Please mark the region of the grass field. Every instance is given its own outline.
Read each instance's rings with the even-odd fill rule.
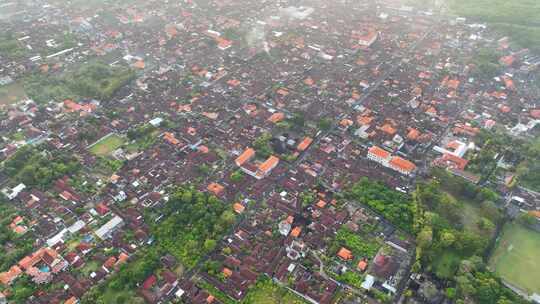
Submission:
[[[0,105],[8,105],[19,101],[27,97],[22,86],[16,83],[12,83],[4,86],[0,86]]]
[[[540,293],[540,258],[540,233],[525,227],[519,224],[507,224],[504,228],[496,250],[490,260],[489,264],[492,270],[506,281],[519,288],[529,293]]]
[[[537,50],[540,42],[540,23],[538,17],[540,14],[540,1],[534,0],[514,0],[510,1],[506,0],[449,0],[450,12],[476,20],[490,23],[500,34],[510,36],[514,41],[523,46]]]
[[[242,302],[242,304],[286,304],[305,304],[305,301],[286,289],[280,287],[269,280],[265,280],[256,284],[256,287],[250,290]]]
[[[111,134],[113,135],[108,136],[105,138],[100,139],[97,143],[90,147],[90,152],[96,155],[103,156],[107,156],[124,144],[125,140],[121,137],[115,134]]]

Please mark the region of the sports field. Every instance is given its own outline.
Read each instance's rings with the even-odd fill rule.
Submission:
[[[496,249],[489,262],[490,268],[496,272],[504,280],[530,294],[534,292],[540,293],[540,233],[516,223],[512,223],[505,226]]]
[[[109,155],[114,151],[124,144],[124,139],[121,137],[115,134],[111,134],[106,137],[101,139],[93,145],[90,148],[90,152],[97,155],[101,156],[105,156]]]

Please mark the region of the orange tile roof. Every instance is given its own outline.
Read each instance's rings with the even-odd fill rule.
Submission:
[[[243,205],[237,202],[238,203],[234,203],[233,206],[234,211],[239,214],[243,212],[244,212],[245,208]]]
[[[73,296],[72,297],[68,299],[63,303],[66,304],[74,304],[78,302],[77,298]]]
[[[499,62],[507,66],[511,66],[514,62],[515,61],[515,57],[511,55],[507,55],[509,56],[505,56],[501,58],[500,58]]]
[[[276,91],[279,95],[286,96],[290,93],[285,89],[281,88]]]
[[[358,270],[362,271],[362,272],[366,270],[367,269],[368,263],[364,260],[360,260],[357,266]]]
[[[230,86],[236,87],[237,86],[241,83],[239,80],[235,79],[230,79],[232,80],[227,81],[227,84]]]
[[[349,119],[343,119],[340,121],[340,125],[344,127],[349,127],[349,126],[353,125],[353,121]]]
[[[464,159],[454,155],[447,153],[445,153],[442,158],[443,161],[452,163],[453,165],[452,167],[456,168],[460,170],[464,170],[468,163],[468,160]]]
[[[408,133],[407,136],[408,139],[413,140],[417,140],[420,135],[420,133],[417,129],[411,128]]]
[[[275,112],[277,113],[273,113],[268,119],[268,121],[273,122],[271,123],[276,123],[284,120],[285,118],[285,114],[281,112]]]
[[[168,36],[172,38],[173,37],[177,35],[177,30],[175,26],[173,25],[169,25],[171,26],[166,26],[165,30],[167,35]]]
[[[316,206],[320,208],[324,208],[325,207],[327,203],[323,200],[319,200],[316,205]]]
[[[303,229],[299,226],[296,227],[291,230],[290,236],[295,237],[295,238],[299,236],[302,230]]]
[[[126,253],[122,252],[123,253],[120,253],[118,257],[117,264],[122,264],[126,262],[129,258],[129,257]]]
[[[243,153],[236,158],[235,163],[239,166],[241,166],[248,161],[254,156],[255,156],[255,150],[251,148],[246,148]]]
[[[338,251],[337,255],[344,260],[351,260],[353,257],[352,252],[349,250],[343,247]]]
[[[314,80],[310,77],[304,80],[304,84],[309,85],[307,86],[311,86],[315,83]]]
[[[432,106],[428,108],[425,112],[426,114],[431,115],[437,115],[437,110]]]
[[[275,156],[271,155],[267,160],[260,164],[258,168],[259,170],[260,171],[265,174],[272,170],[279,162],[279,158]]]
[[[390,161],[390,165],[395,168],[398,168],[406,172],[411,172],[415,170],[416,169],[416,165],[413,163],[409,161],[398,156],[394,156]]]
[[[358,124],[363,125],[368,125],[372,122],[374,118],[371,116],[358,116],[356,121],[357,121]]]
[[[534,210],[532,210],[527,213],[537,218],[540,218],[540,211]]]
[[[109,269],[110,269],[115,265],[117,260],[116,257],[112,256],[108,258],[103,265],[105,267]]]
[[[13,226],[13,231],[18,234],[24,234],[27,230],[27,228],[23,226],[18,225],[14,227]]]
[[[232,270],[226,267],[224,267],[222,271],[223,274],[225,278],[229,278],[228,277],[232,276],[233,273]]]
[[[217,183],[216,183],[213,182],[208,185],[207,190],[208,190],[217,196],[220,196],[225,189],[223,186]]]
[[[286,218],[286,219],[285,221],[290,224],[292,224],[294,221],[294,216],[290,215]]]
[[[504,76],[503,78],[506,88],[510,90],[514,90],[515,88],[514,82],[513,81],[510,77]]]
[[[217,39],[216,37],[217,44],[218,42],[218,47],[221,49],[225,49],[230,47],[231,45],[232,47],[232,42],[226,39],[219,37]]]
[[[453,80],[448,80],[447,85],[448,87],[453,89],[455,90],[459,87],[460,81],[456,79],[451,79]]]
[[[170,132],[165,132],[164,135],[164,139],[168,142],[173,145],[177,145],[181,142],[177,139],[176,139],[174,134]]]
[[[454,140],[452,141],[451,141],[446,145],[446,149],[447,148],[454,150],[458,149],[461,145],[460,143]]]
[[[390,153],[383,149],[377,146],[373,146],[369,148],[368,152],[380,158],[385,159],[389,158],[391,155]]]
[[[145,68],[145,64],[143,60],[140,60],[136,62],[133,64],[133,68],[134,67],[138,69],[143,69]]]
[[[11,267],[10,268],[8,271],[0,273],[0,282],[5,285],[8,285],[22,273],[22,270],[17,266],[15,265]]]
[[[305,151],[313,141],[313,139],[309,137],[305,137],[301,143],[297,146],[297,150],[301,151]]]
[[[382,131],[390,135],[394,135],[397,131],[396,129],[389,124],[387,123],[380,128],[381,130]]]
[[[209,152],[209,148],[207,146],[203,145],[202,145],[198,147],[198,151],[204,154],[208,153]]]

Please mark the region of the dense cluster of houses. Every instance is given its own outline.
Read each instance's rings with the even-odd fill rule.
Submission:
[[[24,86],[24,78],[31,73],[58,76],[96,59],[109,65],[129,67],[138,73],[135,80],[117,91],[113,99],[74,98],[36,102],[24,94],[9,102],[0,102],[0,160],[8,159],[25,145],[45,148],[53,154],[69,152],[81,163],[82,171],[56,179],[48,189],[23,184],[0,171],[0,187],[8,202],[19,210],[7,225],[17,236],[31,240],[32,250],[0,273],[1,295],[12,297],[11,288],[26,275],[38,286],[27,303],[76,303],[94,286],[106,280],[143,247],[152,245],[154,239],[144,216],[147,210],[157,211],[167,202],[169,185],[190,183],[230,204],[240,218],[232,233],[223,236],[217,247],[206,259],[220,264],[218,273],[200,267],[183,275],[173,252],[160,258],[161,270],[141,281],[135,293],[149,303],[222,303],[214,290],[240,301],[263,276],[312,303],[331,303],[340,297],[344,303],[375,302],[375,292],[399,298],[409,277],[414,245],[410,237],[359,203],[342,201],[336,195],[364,175],[404,192],[430,167],[437,166],[478,184],[483,176],[469,170],[469,162],[478,151],[474,138],[483,130],[500,129],[518,137],[537,133],[540,114],[530,76],[540,63],[540,59],[529,51],[513,47],[511,41],[482,26],[414,10],[391,0],[371,2],[273,1],[214,0],[165,2],[156,0],[119,3],[107,7],[79,6],[42,0],[12,5],[13,17],[0,22],[1,27],[13,34],[26,56],[11,57],[0,54],[0,86]],[[379,246],[374,256],[359,256],[345,246],[330,250],[339,229],[346,229]],[[493,78],[479,77],[473,62],[462,58],[473,58],[480,47],[495,50],[500,56],[501,72]],[[539,195],[520,189],[509,200],[519,209],[539,210]],[[98,154],[90,147],[114,137],[123,142],[106,154]],[[339,280],[349,272],[363,279],[360,288]],[[141,129],[150,130],[137,138],[129,133]],[[11,252],[13,244],[7,241],[1,251]],[[25,10],[25,18],[17,18],[16,12]]]

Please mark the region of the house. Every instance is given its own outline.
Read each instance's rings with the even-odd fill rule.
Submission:
[[[219,197],[220,196],[222,195],[225,189],[222,185],[218,184],[219,183],[212,182],[207,186],[207,190],[214,194],[214,195]]]
[[[234,211],[238,214],[240,214],[244,212],[245,208],[242,204],[237,202],[238,203],[234,203],[233,206]]]
[[[368,159],[372,160],[385,166],[387,165],[390,159],[391,155],[390,153],[383,149],[377,146],[373,146],[368,149],[368,153],[367,155]]]
[[[297,147],[297,150],[301,152],[305,151],[311,144],[313,141],[314,140],[310,137],[305,137],[300,143]]]
[[[343,247],[338,251],[337,256],[346,261],[353,259],[353,256],[351,251]]]
[[[240,167],[250,160],[255,156],[255,150],[251,148],[246,148],[242,154],[236,158],[235,162],[237,166],[241,166]]]
[[[22,271],[20,267],[16,265],[15,265],[11,267],[8,271],[0,273],[0,282],[5,285],[9,285],[17,278],[18,278]]]
[[[383,149],[376,146],[371,146],[368,150],[367,158],[380,164],[384,166],[400,173],[408,176],[412,174],[416,171],[416,165],[413,163],[403,158],[398,156],[394,156],[389,152]]]
[[[7,189],[7,188],[2,190],[3,194],[10,200],[12,200],[18,196],[20,192],[22,192],[26,187],[26,185],[22,183],[18,184],[18,185],[11,189]]]
[[[411,175],[416,169],[416,165],[413,163],[409,161],[398,156],[393,156],[389,163],[389,168],[399,172],[404,175]]]
[[[269,158],[258,166],[256,174],[256,178],[260,179],[269,175],[272,170],[277,166],[279,162],[279,158],[275,156],[271,155]]]
[[[95,233],[98,237],[99,238],[103,240],[109,238],[114,231],[122,226],[123,226],[124,222],[122,218],[117,215],[110,220],[102,226],[95,231]]]

